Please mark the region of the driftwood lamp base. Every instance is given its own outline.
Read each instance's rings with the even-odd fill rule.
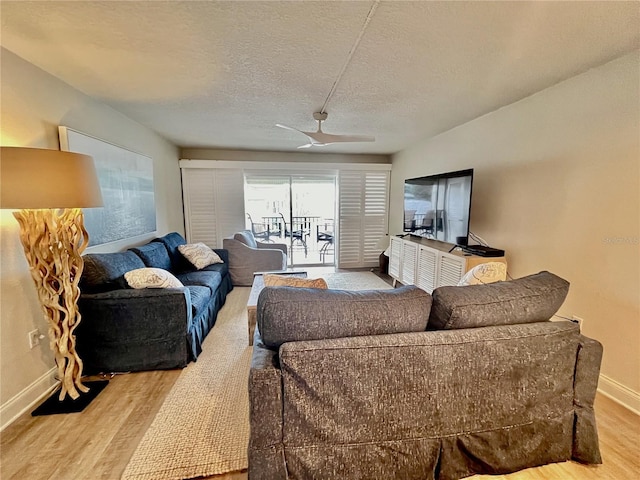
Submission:
[[[72,399],[69,395],[61,402],[56,394],[52,395],[36,408],[31,414],[33,416],[40,416],[56,414],[77,413],[83,411],[100,392],[106,387],[109,382],[108,380],[99,380],[95,381],[86,381],[82,384],[89,389],[87,393],[81,393],[79,397]]]
[[[76,351],[74,331],[81,319],[77,304],[80,292],[78,285],[83,267],[82,253],[88,244],[88,235],[83,224],[83,215],[81,209],[29,209],[13,213],[20,226],[20,237],[39,299],[49,326],[48,330],[51,350],[54,352],[58,379],[62,382],[58,400],[63,401],[67,395],[73,400],[89,390],[81,381],[83,364]]]

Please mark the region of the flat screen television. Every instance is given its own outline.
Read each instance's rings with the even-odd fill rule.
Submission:
[[[467,245],[469,230],[470,212],[473,178],[473,169],[463,170],[409,179],[405,180],[404,189],[404,231],[419,236],[459,245]]]

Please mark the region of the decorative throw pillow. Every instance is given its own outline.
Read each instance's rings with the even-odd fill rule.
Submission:
[[[130,287],[135,289],[154,288],[179,288],[184,286],[174,275],[167,271],[159,268],[148,267],[146,268],[141,268],[129,271],[124,274],[125,279]]]
[[[218,263],[224,263],[222,259],[209,247],[205,244],[200,242],[201,243],[190,244],[186,244],[178,246],[178,249],[187,260],[199,270],[204,268],[207,266]]]
[[[505,263],[500,262],[489,262],[475,266],[464,275],[457,285],[462,286],[484,284],[492,283],[500,281],[505,281],[507,272]]]
[[[272,274],[265,274],[263,277],[265,287],[274,286],[283,286],[307,288],[326,289],[328,288],[326,281],[322,278],[312,279],[291,276],[287,276]]]

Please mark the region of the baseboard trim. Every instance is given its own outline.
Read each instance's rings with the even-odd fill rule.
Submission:
[[[34,407],[37,403],[50,394],[59,385],[59,381],[55,377],[58,369],[54,367],[36,380],[22,391],[8,401],[0,407],[0,431],[2,431],[20,416]]]
[[[599,380],[598,391],[602,394],[631,411],[637,415],[640,415],[640,394],[629,388],[606,376],[601,374]]]

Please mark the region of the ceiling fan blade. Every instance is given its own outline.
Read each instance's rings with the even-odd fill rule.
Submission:
[[[276,124],[277,127],[293,131],[301,133],[306,134],[306,133],[292,127],[281,124]]]
[[[304,145],[300,147],[296,147],[299,148],[309,148],[309,147],[318,143],[316,139],[312,136],[318,132],[309,132],[303,131],[281,124],[276,124],[276,126],[281,128],[303,134],[309,138],[309,145]]]
[[[322,132],[320,124],[322,120],[314,116],[319,123],[318,130],[314,132],[304,131],[282,124],[276,124],[277,127],[303,134],[309,138],[309,144],[303,145],[297,148],[309,148],[313,146],[324,146],[336,143],[361,142],[374,142],[376,137],[361,135],[343,135],[329,134]]]
[[[358,135],[335,135],[339,138],[333,140],[334,143],[343,142],[374,142],[376,138],[372,136]]]
[[[322,132],[301,132],[303,133],[318,143],[327,144],[336,143],[359,142],[371,142],[375,141],[375,137],[370,136],[358,135],[339,135],[329,134]]]

